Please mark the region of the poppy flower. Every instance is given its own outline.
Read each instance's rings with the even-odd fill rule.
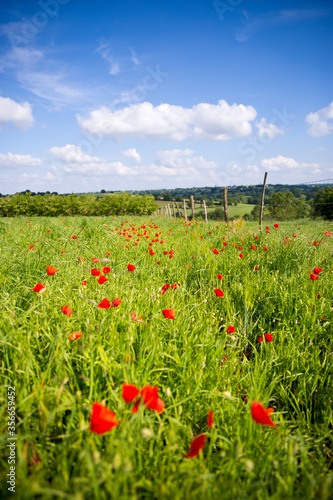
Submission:
[[[257,246],[255,245],[251,245],[251,249],[253,249],[253,250],[257,248]]]
[[[258,339],[258,341],[260,344],[263,340],[264,339],[260,336]]]
[[[310,277],[310,279],[314,281],[318,280],[318,275],[316,274],[312,274],[311,272]]]
[[[92,258],[92,260],[91,258],[92,262],[96,263],[100,261],[99,260],[98,258]]]
[[[208,417],[207,424],[210,429],[212,428],[214,421],[214,415],[213,411],[209,410],[208,415]]]
[[[241,252],[239,255],[240,258],[243,258],[243,254]]]
[[[122,384],[122,397],[126,403],[130,403],[138,396],[140,392],[138,388],[135,385],[131,384],[124,384],[126,383]]]
[[[164,295],[166,291],[166,290],[170,288],[170,284],[168,283],[164,285],[163,286],[161,289],[161,294]]]
[[[224,280],[224,277],[220,274],[218,274],[217,277],[218,279],[223,280]]]
[[[106,274],[110,273],[111,270],[110,267],[107,266],[103,268],[102,271],[105,275]]]
[[[264,247],[264,251],[267,251],[269,249],[266,247]]]
[[[192,440],[188,454],[184,454],[184,457],[189,458],[197,457],[200,451],[204,448],[206,440],[206,436],[205,434],[201,434]]]
[[[133,271],[137,268],[133,265],[129,264],[127,267],[128,270],[132,272]]]
[[[226,333],[234,333],[235,331],[235,327],[234,327],[230,325],[229,325],[226,331]]]
[[[74,332],[69,334],[69,338],[72,342],[73,341],[83,336],[84,335],[80,332]]]
[[[94,276],[98,276],[100,275],[100,271],[97,269],[91,269],[91,274]]]
[[[108,299],[106,298],[104,298],[98,306],[99,308],[103,308],[107,309],[111,307],[111,305]]]
[[[66,315],[70,317],[71,316],[73,312],[72,308],[71,308],[67,305],[61,307],[61,311]]]
[[[108,256],[110,255],[110,252],[106,252],[105,255]]]
[[[162,312],[165,318],[170,319],[175,319],[175,313],[174,309],[166,309],[162,310]]]
[[[224,292],[223,291],[219,289],[215,289],[214,291],[216,295],[216,296],[221,297],[225,296],[224,295]]]
[[[272,342],[273,340],[273,334],[271,333],[267,333],[263,336],[265,336],[265,340],[268,342]]]
[[[137,318],[136,313],[132,312],[131,315],[131,319],[134,321],[142,323],[142,316],[140,316],[140,319]]]
[[[29,245],[28,249],[31,251],[34,251],[35,249],[34,244],[30,244],[32,245]]]
[[[171,285],[172,290],[173,289],[177,289],[180,285],[179,283],[173,283],[175,284]]]
[[[214,254],[219,254],[219,251],[216,249],[211,249]]]
[[[39,293],[45,293],[46,289],[46,287],[41,283],[37,283],[35,287],[31,290],[38,292]]]
[[[277,425],[271,420],[270,415],[275,411],[271,408],[269,408],[265,409],[263,405],[261,403],[253,401],[251,404],[251,414],[254,421],[262,425],[273,426],[271,427],[277,428]]]
[[[321,268],[317,267],[316,266],[313,270],[313,274],[318,275],[319,275],[322,270]]]
[[[165,404],[158,396],[158,387],[156,386],[152,386],[148,385],[144,387],[143,387],[140,392],[143,400],[143,402],[147,408],[151,409],[158,412],[158,413],[162,413],[164,409],[165,405]]]
[[[276,228],[280,227],[279,226],[279,224],[275,223],[274,226]]]
[[[101,284],[106,283],[104,282],[108,281],[107,277],[106,279],[105,276],[101,275],[98,280],[98,283]]]
[[[255,266],[255,270],[258,270],[260,268],[257,266]]]
[[[85,280],[83,280],[81,284],[83,286],[87,285],[87,281]]]
[[[329,237],[333,236],[332,235],[332,233],[328,231],[323,234]]]
[[[117,298],[113,300],[112,305],[115,307],[117,307],[121,304],[122,300],[118,298]]]
[[[116,420],[116,416],[114,412],[106,407],[102,404],[95,401],[92,406],[92,410],[90,420],[90,431],[98,434],[102,434],[109,431],[114,427],[118,426],[120,422]]]

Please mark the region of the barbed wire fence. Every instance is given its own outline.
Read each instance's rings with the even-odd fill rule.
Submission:
[[[196,218],[201,218],[204,214],[204,219],[207,224],[209,220],[216,220],[216,216],[214,219],[209,218],[210,212],[207,211],[206,200],[200,200],[199,205],[202,205],[203,210],[198,214],[195,213],[195,202],[193,194],[188,202],[188,208],[192,214],[188,216],[186,209],[186,201],[184,198],[182,202],[171,202],[159,208],[153,215],[156,216],[174,217],[183,218],[186,220],[192,220]],[[307,207],[311,208],[318,205],[333,205],[333,202],[315,202],[311,200],[298,199],[295,203],[281,204],[274,204],[269,202],[265,207],[264,202],[264,198],[267,175],[266,171],[263,186],[261,204],[254,206],[259,206],[259,225],[262,230],[262,219],[266,220],[274,218],[272,215],[267,216],[264,212],[264,209],[269,207],[274,208],[284,208],[289,210],[293,208]],[[227,224],[229,221],[229,213],[227,193],[227,187],[223,187],[223,210],[221,207],[221,216]],[[301,183],[297,183],[297,187],[303,185],[311,185],[321,183],[333,183],[333,178],[327,178],[329,179],[315,180]],[[292,219],[288,218],[283,219],[280,215],[277,220],[299,221],[303,218]]]

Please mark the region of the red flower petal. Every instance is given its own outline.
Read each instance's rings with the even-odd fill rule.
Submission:
[[[74,332],[70,334],[69,335],[69,339],[72,341],[77,339],[83,336],[84,335],[80,332]]]
[[[95,269],[91,269],[91,274],[94,276],[98,276],[100,275],[100,271],[99,270],[94,268]]]
[[[212,428],[214,421],[214,415],[213,411],[209,410],[207,424],[210,429]]]
[[[170,319],[175,319],[175,313],[174,309],[166,309],[162,310],[162,312],[165,318]]]
[[[273,340],[273,334],[271,333],[267,333],[263,336],[265,336],[265,340],[268,342],[272,342]]]
[[[111,270],[110,267],[107,266],[103,268],[102,271],[105,275],[106,274],[110,273]]]
[[[45,293],[46,289],[46,287],[41,283],[37,283],[35,287],[31,290],[38,292],[39,293]]]
[[[235,331],[235,327],[234,327],[230,325],[229,325],[226,331],[228,333],[234,333]]]
[[[107,277],[106,279],[105,276],[101,275],[98,280],[98,283],[101,284],[106,283],[104,282],[108,281]]]
[[[118,298],[115,298],[112,303],[113,306],[116,307],[117,307],[121,304],[122,300]]]
[[[316,266],[313,270],[313,274],[318,275],[319,275],[322,270],[321,268],[317,267]]]
[[[91,415],[90,420],[90,431],[98,434],[102,434],[109,431],[114,427],[118,426],[120,422],[116,420],[116,416],[114,412],[106,407],[100,403],[93,403]]]
[[[61,307],[61,311],[66,315],[70,317],[71,316],[73,312],[72,308],[71,308],[67,305]]]
[[[133,271],[137,268],[133,265],[129,264],[127,267],[128,270],[132,272]]]
[[[129,384],[125,384],[125,382],[122,386],[122,396],[126,403],[130,403],[138,396],[140,391],[139,390],[135,385]]]
[[[192,440],[189,452],[183,455],[188,458],[192,458],[198,456],[199,452],[204,448],[206,440],[206,436],[205,434],[201,434]]]
[[[223,291],[219,289],[215,289],[214,291],[216,295],[216,296],[221,297],[225,296],[224,295],[224,292]]]
[[[269,415],[273,412],[272,408],[268,408],[266,411],[262,404],[258,402],[253,401],[251,404],[251,414],[254,421],[262,425],[273,426],[271,427],[277,428],[277,425],[271,420]]]
[[[49,265],[47,267],[47,274],[49,275],[53,275],[59,270],[54,267]]]
[[[106,298],[104,298],[98,306],[100,308],[105,308],[107,309],[111,307],[111,305],[108,299]]]

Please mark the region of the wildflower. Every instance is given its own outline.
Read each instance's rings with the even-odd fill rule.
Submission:
[[[111,305],[108,299],[106,298],[104,298],[98,306],[99,308],[103,308],[107,309],[111,307]]]
[[[131,272],[135,270],[137,268],[133,265],[129,264],[127,267],[128,271],[132,271]]]
[[[224,277],[220,274],[218,274],[217,277],[218,279],[223,280],[224,280]]]
[[[172,290],[173,289],[177,289],[180,285],[179,283],[173,283],[175,284],[171,285]]]
[[[319,275],[322,270],[321,268],[317,267],[316,266],[313,270],[313,274],[318,275]]]
[[[255,266],[255,270],[258,270],[260,268],[257,266]]]
[[[188,458],[192,458],[197,457],[200,451],[204,448],[206,440],[206,436],[205,434],[201,434],[192,440],[188,454],[184,454],[184,457]]]
[[[210,429],[212,428],[214,421],[214,415],[213,411],[209,410],[208,415],[208,417],[207,424]]]
[[[45,293],[46,289],[46,287],[41,283],[37,283],[33,289],[32,290],[37,292],[40,293]]]
[[[102,271],[105,275],[106,274],[110,273],[111,270],[110,267],[107,266],[103,268]]]
[[[230,333],[230,334],[235,332],[235,327],[234,327],[230,325],[229,325],[226,331],[226,333]]]
[[[110,255],[110,252],[106,252],[105,255],[108,256]]]
[[[100,403],[97,402],[93,403],[90,421],[90,431],[98,434],[102,434],[109,431],[114,427],[118,426],[120,422],[116,420],[116,416],[114,412],[106,407]]]
[[[142,323],[142,316],[140,316],[140,319],[137,318],[136,313],[132,312],[131,315],[131,319],[134,321]]]
[[[273,426],[271,427],[277,428],[277,425],[271,420],[270,415],[275,411],[271,408],[269,408],[265,409],[263,405],[261,403],[253,401],[251,404],[251,414],[254,421],[262,425]]]
[[[276,229],[280,226],[276,223],[275,222],[274,226]]]
[[[161,289],[161,293],[163,296],[168,288],[169,290],[170,284],[168,283],[164,285],[163,286]]]
[[[258,339],[258,341],[260,344],[263,340],[264,339],[260,336]]]
[[[87,281],[85,280],[83,280],[81,284],[83,286],[87,285]]]
[[[219,251],[216,249],[211,249],[214,254],[219,254]]]
[[[95,269],[91,269],[91,274],[94,276],[98,276],[100,275],[100,271],[99,270],[94,268]]]
[[[28,248],[30,251],[34,251],[35,249],[34,244],[30,244]]]
[[[310,277],[310,279],[314,281],[318,280],[318,275],[316,274],[312,274],[311,272]]]
[[[255,245],[251,245],[251,249],[253,249],[253,250],[257,248],[257,246]]]
[[[99,260],[98,258],[92,258],[92,260],[91,258],[92,262],[96,263],[100,261]]]
[[[162,310],[162,312],[165,318],[170,319],[175,319],[175,313],[174,309],[170,308],[172,309],[166,309]]]
[[[243,258],[243,254],[241,252],[239,255],[240,258]]]
[[[264,247],[264,251],[267,251],[269,249],[266,247]]]
[[[83,336],[84,335],[80,332],[74,332],[69,334],[69,338],[72,342],[73,341]]]
[[[122,300],[118,298],[117,298],[113,300],[112,305],[115,307],[117,307],[121,304]]]
[[[328,231],[323,234],[329,237],[333,236],[332,235],[332,233]]]
[[[101,275],[98,280],[98,283],[101,284],[106,283],[104,282],[108,281],[107,277],[106,279],[105,276]]]
[[[67,305],[61,307],[61,311],[66,315],[70,317],[71,316],[73,312],[72,308],[71,308]]]
[[[263,336],[265,336],[265,340],[268,342],[272,342],[273,340],[273,334],[271,333],[267,333]]]
[[[140,391],[139,390],[135,385],[129,384],[124,384],[126,383],[122,384],[122,396],[124,400],[126,403],[130,403],[138,396]]]
[[[152,386],[148,385],[144,387],[143,387],[140,392],[143,399],[143,402],[147,408],[151,409],[158,412],[158,413],[162,413],[164,409],[165,405],[165,403],[159,398],[158,397],[158,387],[156,386]]]
[[[214,291],[216,295],[216,296],[221,297],[225,296],[224,295],[224,292],[223,291],[219,289],[215,289]]]

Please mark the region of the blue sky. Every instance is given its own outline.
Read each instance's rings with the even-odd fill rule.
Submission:
[[[133,0],[113,1],[60,0],[12,1],[0,5],[0,193],[9,194],[28,189],[32,191],[83,192],[106,190],[133,190],[201,186],[259,184],[268,171],[268,183],[298,183],[333,178],[333,77],[332,60],[333,38],[333,5],[331,1],[197,0],[185,1]]]

